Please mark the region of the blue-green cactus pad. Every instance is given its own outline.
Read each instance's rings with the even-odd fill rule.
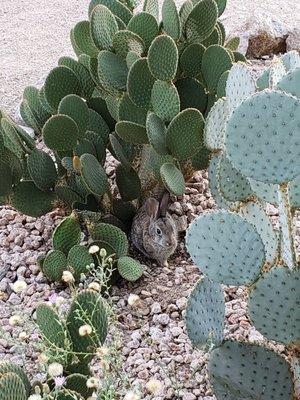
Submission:
[[[276,87],[279,90],[289,93],[294,96],[298,98],[300,98],[300,67],[298,67],[293,70],[288,72],[278,83]]]
[[[216,211],[201,216],[194,220],[189,227],[187,233],[186,246],[193,260],[203,273],[207,274],[210,279],[217,282],[229,285],[240,285],[249,284],[255,281],[259,275],[265,261],[265,257],[264,246],[261,238],[254,226],[239,215],[224,211]]]
[[[300,270],[292,271],[285,267],[275,267],[263,275],[255,284],[250,293],[248,304],[249,315],[253,323],[258,330],[270,340],[287,344],[295,344],[300,342],[300,294],[299,290],[300,274]]]
[[[255,95],[245,101],[234,111],[227,124],[225,143],[228,155],[234,166],[246,176],[267,183],[275,183],[279,184],[290,181],[300,174],[300,100],[282,92],[266,90]]]
[[[264,347],[252,344],[240,343],[236,341],[226,341],[221,347],[214,349],[211,355],[208,368],[209,370],[209,378],[215,394],[219,400],[291,400],[293,397],[293,380],[289,365],[283,358],[274,352]]]
[[[202,277],[196,285],[190,295],[187,306],[185,319],[188,335],[193,345],[198,348],[204,350],[208,350],[221,344],[223,340],[223,334],[225,314],[225,305],[224,294],[220,284],[213,282],[206,277]]]

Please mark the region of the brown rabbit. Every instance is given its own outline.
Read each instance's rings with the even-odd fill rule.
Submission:
[[[169,213],[167,213],[167,209],[169,198],[169,193],[165,193],[160,202],[152,197],[147,199],[145,203],[138,211],[133,220],[131,231],[131,239],[134,246],[143,254],[147,257],[155,260],[160,264],[164,266],[168,266],[168,258],[175,252],[177,245],[177,231],[175,223],[173,219]]]

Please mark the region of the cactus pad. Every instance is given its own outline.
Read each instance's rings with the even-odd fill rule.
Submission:
[[[299,343],[300,339],[300,328],[299,323],[300,313],[298,305],[300,301],[299,286],[300,275],[299,271],[291,271],[283,267],[273,267],[270,271],[264,274],[259,281],[257,281],[251,290],[248,303],[248,307],[250,318],[257,329],[270,340],[274,340],[283,343],[287,345]]]
[[[91,154],[85,154],[80,157],[81,169],[81,175],[84,182],[86,186],[90,192],[97,196],[102,196],[109,189],[109,185],[108,181],[107,176],[104,169],[95,156]]]
[[[46,153],[40,150],[36,149],[30,153],[27,159],[27,163],[28,171],[32,180],[33,180],[35,184],[40,190],[44,190],[46,191],[52,189],[58,179],[56,168],[54,162],[50,156]]]
[[[93,258],[89,251],[87,247],[79,245],[74,245],[70,250],[68,254],[68,266],[71,267],[76,281],[79,281],[80,279],[81,274],[85,274],[87,271],[87,266],[93,263]]]
[[[144,126],[134,123],[126,121],[121,121],[116,124],[116,132],[120,138],[121,138],[126,142],[127,142],[135,144],[146,144],[148,143],[148,139],[146,129]]]
[[[223,291],[220,284],[212,282],[206,277],[202,277],[194,288],[189,298],[185,318],[188,335],[194,346],[202,350],[211,350],[212,348],[221,344],[223,340],[223,334],[225,314],[225,303]]]
[[[65,348],[67,336],[65,327],[60,320],[59,316],[52,306],[45,304],[38,304],[36,311],[36,321],[40,331],[46,344],[53,350],[57,350],[57,348],[62,350]]]
[[[128,169],[121,164],[116,167],[116,183],[118,187],[122,200],[127,201],[135,200],[140,196],[141,192],[141,184],[140,179],[137,173],[133,168]]]
[[[173,1],[175,0],[165,0],[163,1],[162,10],[162,18],[163,28],[166,33],[171,36],[174,40],[178,40],[180,38],[181,34],[181,24],[180,19],[175,2]]]
[[[176,88],[173,83],[158,80],[154,84],[152,89],[151,100],[153,108],[154,113],[164,121],[168,122],[172,120],[180,111],[180,100],[179,95]]]
[[[156,152],[160,155],[166,155],[168,152],[166,146],[166,127],[164,123],[157,115],[153,113],[149,113],[147,118],[146,125],[147,133],[149,141],[149,142]]]
[[[96,5],[102,5],[107,7],[112,13],[113,14],[125,24],[127,24],[131,18],[132,17],[132,13],[130,9],[127,6],[126,2],[121,1],[117,0],[92,0],[89,7],[89,13],[91,13]]]
[[[101,50],[105,49],[108,50],[112,47],[114,34],[118,31],[118,25],[115,17],[111,11],[106,7],[102,5],[98,5],[94,7],[90,17],[91,23],[91,28],[92,38],[96,46]]]
[[[233,65],[229,72],[226,85],[226,97],[228,104],[230,110],[232,111],[251,95],[255,93],[256,89],[255,82],[251,75],[250,71],[244,63],[238,63]]]
[[[81,353],[89,353],[86,357],[84,354],[78,355],[79,359],[90,359],[93,354],[96,350],[99,347],[103,344],[106,338],[108,325],[106,308],[101,297],[92,291],[86,290],[77,295],[72,304],[67,319],[67,325],[73,344],[74,351]],[[83,337],[79,335],[79,328],[87,324],[92,327],[92,331],[91,335]]]
[[[141,55],[144,51],[144,45],[143,41],[138,35],[131,31],[127,30],[122,30],[117,32],[114,36],[113,41],[113,46],[117,54],[121,56],[122,57],[126,58],[127,54],[127,53],[132,51],[139,55]]]
[[[148,65],[151,72],[154,77],[159,80],[168,81],[172,81],[176,74],[178,63],[178,50],[176,44],[173,39],[169,36],[165,35],[161,35],[155,38],[150,47],[148,53]]]
[[[202,44],[196,43],[194,43],[187,46],[182,53],[180,57],[180,65],[181,69],[185,76],[190,77],[198,77],[201,72],[202,59],[205,49],[205,48]]]
[[[279,81],[277,85],[277,89],[289,93],[298,98],[300,98],[300,67],[299,67],[290,71]]]
[[[211,279],[217,282],[229,285],[240,285],[249,284],[256,280],[260,273],[265,261],[264,246],[261,237],[251,223],[238,215],[224,211],[217,211],[199,217],[192,222],[187,232],[187,248],[193,260],[200,269]]]
[[[167,132],[167,146],[170,151],[172,155],[180,160],[185,160],[191,157],[197,153],[201,148],[203,144],[203,137],[204,119],[202,115],[198,110],[194,109],[186,109],[177,115],[171,122],[168,127]],[[186,135],[183,134],[188,126],[188,131]]]
[[[6,362],[4,363],[0,363],[0,376],[1,376],[8,373],[13,373],[17,375],[21,380],[25,388],[27,396],[29,396],[31,389],[31,385],[29,381],[27,376],[24,371],[23,368],[18,365]]]
[[[138,14],[135,14],[129,22],[127,29],[135,33],[140,37],[141,37],[144,42],[147,50],[154,39],[159,33],[159,29],[157,21],[154,16],[147,12],[142,12]]]
[[[170,162],[165,162],[160,168],[160,175],[163,182],[165,186],[169,191],[171,193],[176,196],[180,196],[184,194],[185,188],[185,182],[184,177],[182,173],[174,164]]]
[[[55,281],[57,282],[61,280],[63,272],[68,269],[67,268],[67,259],[65,255],[62,251],[58,250],[50,250],[47,254],[45,258],[42,266],[42,270],[46,277],[51,281]]]
[[[89,126],[88,130],[94,132],[99,135],[102,139],[104,143],[107,143],[108,141],[110,130],[106,122],[102,116],[97,112],[91,109],[89,109]]]
[[[119,112],[119,120],[122,121],[122,120],[127,121],[133,122],[140,125],[145,125],[147,114],[146,110],[142,108],[136,106],[131,100],[127,93],[126,93],[121,99],[118,112]]]
[[[91,25],[89,21],[80,21],[80,22],[76,24],[73,30],[72,35],[76,45],[80,50],[80,52],[81,52],[88,55],[88,56],[96,58],[98,54],[99,50],[96,46],[92,38],[91,29]]]
[[[75,245],[79,244],[81,236],[80,224],[75,216],[71,214],[71,215],[63,219],[60,223],[55,229],[52,238],[53,247],[55,250],[59,250],[63,252],[63,253],[67,255],[70,249]]]
[[[63,98],[59,105],[58,109],[58,113],[66,115],[73,119],[76,123],[79,130],[80,134],[84,134],[88,128],[89,122],[89,110],[87,105],[85,101],[80,97],[72,94],[67,96]]]
[[[114,249],[117,256],[119,258],[127,255],[129,249],[129,245],[127,237],[125,233],[119,228],[109,224],[103,223],[94,223],[89,226],[89,233],[94,241],[102,241],[107,243]]]
[[[300,67],[300,56],[298,52],[299,51],[293,50],[286,53],[281,56],[281,60],[284,65],[286,69],[286,71],[290,71],[298,67]]]
[[[289,95],[279,92],[275,92],[263,91],[253,96],[242,103],[235,111],[229,120],[227,125],[226,136],[226,147],[229,158],[235,167],[248,177],[267,183],[275,183],[279,184],[291,180],[300,174],[300,163],[296,161],[300,158],[299,126],[300,122],[300,101]]]
[[[10,372],[0,376],[0,400],[26,400],[27,398],[25,387],[22,381],[18,375],[14,373]]]
[[[20,212],[26,215],[36,217],[40,216],[49,212],[53,209],[55,200],[56,198],[54,192],[44,192],[38,189],[34,183],[30,181],[22,181],[15,186],[12,194],[10,199],[11,205],[15,208]]]
[[[64,151],[71,150],[76,147],[77,141],[79,137],[79,131],[77,125],[73,119],[65,115],[54,115],[47,121],[43,128],[43,136],[46,146],[52,150],[65,152]]]
[[[226,124],[229,117],[229,113],[228,104],[226,100],[221,98],[217,100],[211,109],[207,116],[204,131],[205,145],[211,150],[219,150],[223,148],[224,144],[225,132],[226,128]]]
[[[203,41],[210,36],[214,29],[217,21],[218,15],[218,9],[215,0],[202,0],[195,5],[188,17],[185,26],[185,31],[187,38],[189,42],[196,42],[198,43]]]
[[[208,97],[203,85],[197,80],[193,78],[183,78],[185,79],[180,79],[176,81],[176,86],[179,94],[181,106],[181,110],[189,108],[194,108],[198,109],[201,113],[205,112],[207,105]]]
[[[276,353],[261,346],[241,343],[233,341],[226,341],[222,346],[213,350],[208,366],[210,379],[216,396],[220,400],[255,399],[267,400],[271,399],[276,400],[292,400],[293,385],[292,380],[292,374],[286,361]]]
[[[148,109],[151,101],[151,93],[153,85],[155,80],[150,71],[148,65],[147,59],[143,58],[137,60],[131,67],[129,71],[127,84],[129,96],[134,103],[139,107],[143,108]]]
[[[159,18],[159,7],[158,0],[144,0],[143,5],[143,11],[144,11],[154,16],[157,21]]]
[[[206,49],[203,55],[202,60],[202,74],[205,81],[210,92],[216,93],[219,80],[223,73],[228,70],[232,67],[232,61],[229,53],[226,49],[221,46],[217,45],[212,45]]]
[[[117,265],[118,272],[119,272],[122,277],[123,278],[128,281],[133,282],[137,280],[141,277],[143,273],[143,269],[140,263],[132,258],[127,256],[126,256],[119,258]]]
[[[99,53],[98,60],[98,72],[99,78],[104,87],[110,90],[126,90],[127,77],[128,71],[126,61],[118,55],[113,53],[109,51],[104,50]]]
[[[75,373],[68,376],[67,375],[66,381],[64,385],[67,390],[70,390],[80,394],[81,395],[85,398],[87,398],[92,395],[93,391],[94,390],[87,387],[87,383],[88,377],[79,373]]]
[[[63,66],[60,66],[53,69],[49,74],[46,79],[44,86],[44,92],[45,98],[47,102],[53,110],[57,110],[58,106],[60,102],[66,95],[71,94],[76,94],[80,95],[82,90],[79,82],[76,76],[71,69]]]

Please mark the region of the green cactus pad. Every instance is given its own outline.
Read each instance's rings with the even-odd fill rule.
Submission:
[[[204,131],[204,138],[206,146],[211,150],[219,150],[223,148],[224,144],[225,133],[227,121],[229,117],[229,113],[228,104],[226,100],[221,98],[217,100],[211,109],[207,116]]]
[[[180,65],[181,69],[185,76],[190,77],[197,77],[201,72],[202,59],[205,49],[205,47],[201,44],[198,43],[194,43],[187,46],[182,53],[180,57]]]
[[[44,93],[46,101],[50,105],[52,109],[57,110],[58,106],[60,102],[66,95],[71,94],[81,94],[81,86],[76,76],[73,71],[69,68],[62,66],[60,66],[53,69],[49,74],[46,79],[44,86]]]
[[[153,85],[155,80],[151,73],[149,69],[147,59],[143,58],[137,60],[131,67],[129,71],[127,84],[128,92],[129,96],[134,103],[139,107],[143,108],[148,109],[151,101],[151,93]]]
[[[81,175],[86,186],[90,192],[97,196],[101,196],[109,190],[109,185],[106,173],[104,169],[95,156],[89,154],[85,154],[80,157],[81,169]]]
[[[7,362],[3,362],[5,363],[0,363],[0,376],[2,376],[5,374],[9,373],[13,373],[17,375],[21,380],[25,388],[28,397],[31,391],[31,385],[28,378],[23,369],[23,368],[18,365],[9,363]]]
[[[102,5],[108,8],[112,13],[126,25],[132,17],[132,13],[130,9],[125,5],[123,1],[113,0],[92,0],[89,6],[89,14],[90,16],[94,8],[98,5]]]
[[[192,0],[188,0],[184,1],[179,11],[179,15],[182,28],[183,27],[185,26],[186,21],[194,6]]]
[[[126,234],[119,228],[109,224],[103,223],[94,223],[89,226],[89,232],[93,240],[98,241],[102,241],[107,243],[114,249],[117,256],[119,258],[127,255],[129,249],[129,245]]]
[[[126,121],[121,121],[117,123],[115,128],[118,135],[121,138],[126,142],[132,143],[135,144],[146,144],[148,143],[148,139],[146,130],[145,126],[144,126],[134,123]]]
[[[88,356],[78,354],[78,359],[87,361],[92,358],[97,348],[103,344],[106,338],[108,325],[106,308],[101,297],[92,291],[86,290],[77,295],[72,304],[67,319],[67,326],[72,340],[74,352],[83,353],[89,353]],[[91,325],[93,332],[88,336],[79,336],[79,328],[84,325]]]
[[[250,71],[244,63],[238,63],[234,64],[229,72],[226,85],[226,96],[228,104],[230,110],[234,110],[238,106],[245,100],[250,96],[256,92],[256,87],[254,79],[253,79]]]
[[[208,277],[214,281],[228,285],[242,285],[249,284],[256,280],[260,273],[265,261],[264,246],[263,242],[259,234],[252,224],[239,215],[224,211],[217,211],[199,217],[193,221],[188,229],[186,242],[187,248],[194,262]]]
[[[278,83],[276,87],[277,89],[291,94],[296,97],[300,98],[300,67],[298,67],[287,73]]]
[[[139,55],[141,55],[144,51],[144,45],[143,41],[138,35],[131,31],[127,30],[122,30],[117,32],[114,36],[113,41],[113,46],[116,53],[122,57],[126,58],[128,52],[132,51]]]
[[[114,34],[118,31],[118,25],[115,17],[111,11],[106,7],[102,5],[98,5],[93,8],[90,19],[91,23],[91,30],[92,38],[96,46],[101,50],[105,49],[107,50],[111,49],[113,42],[113,38]]]
[[[217,21],[218,15],[218,9],[215,0],[203,0],[196,4],[193,9],[190,13],[187,19],[185,26],[185,33],[187,38],[189,42],[201,42],[208,38],[213,31],[215,27]]]
[[[225,305],[224,294],[220,284],[211,281],[206,277],[201,277],[190,295],[187,306],[185,320],[188,335],[193,345],[199,349],[207,351],[221,344],[223,340],[223,336],[225,313]]]
[[[22,381],[17,374],[16,374],[12,372],[11,372],[1,375],[0,376],[0,400],[26,400],[28,396],[27,396],[25,387]]]
[[[240,62],[246,63],[247,61],[246,57],[243,54],[236,51],[234,52],[233,53],[233,60],[235,63]]]
[[[141,13],[134,15],[128,24],[127,29],[135,33],[140,37],[141,37],[147,50],[154,39],[159,33],[159,29],[157,21],[154,16],[147,12],[141,12]]]
[[[153,113],[149,113],[147,118],[146,125],[147,133],[149,142],[156,152],[160,155],[167,155],[168,151],[166,145],[166,127],[164,123],[157,115]]]
[[[64,66],[69,68],[73,71],[77,78],[80,84],[81,88],[81,93],[83,97],[87,98],[91,97],[95,88],[95,84],[89,72],[89,65],[85,66],[70,57],[61,57],[58,63],[60,66]]]
[[[83,202],[83,198],[77,193],[71,189],[67,186],[63,185],[58,185],[60,186],[56,186],[55,191],[56,194],[59,199],[69,207],[72,208],[73,204],[76,202]]]
[[[79,131],[77,125],[73,119],[65,115],[54,115],[47,121],[43,128],[43,136],[46,146],[53,150],[65,152],[73,149],[76,147],[77,141],[79,138]]]
[[[65,254],[59,250],[50,250],[47,254],[45,258],[43,263],[42,270],[43,272],[50,281],[55,281],[57,282],[61,280],[63,272],[68,269],[67,268],[67,260]]]
[[[127,201],[135,200],[140,196],[141,190],[141,184],[140,179],[137,173],[133,168],[129,169],[129,170],[121,164],[116,167],[116,183],[118,187],[122,200]]]
[[[126,89],[128,70],[127,65],[125,60],[119,56],[109,51],[104,50],[99,53],[98,60],[98,72],[99,78],[104,87],[110,90],[118,90],[123,91]]]
[[[264,274],[259,281],[257,281],[251,290],[248,303],[248,307],[250,318],[257,329],[270,340],[283,343],[287,345],[299,343],[300,339],[300,327],[298,321],[300,317],[299,307],[298,307],[300,299],[298,287],[299,287],[300,274],[298,270],[292,271],[284,267],[273,267],[270,271]]]
[[[17,131],[13,124],[12,125],[11,121],[6,118],[2,118],[0,122],[1,122],[1,127],[4,134],[2,134],[3,141],[3,145],[20,159],[20,161],[23,159],[24,155],[24,148],[21,141]]]
[[[103,117],[97,112],[91,109],[89,109],[89,126],[88,130],[94,132],[100,136],[104,143],[107,143],[109,137],[110,129]]]
[[[154,39],[149,49],[148,54],[148,63],[149,69],[152,74],[156,79],[165,81],[169,81],[173,80],[176,74],[178,63],[178,50],[176,44],[173,39],[169,36],[165,35],[161,35]]]
[[[226,97],[226,89],[227,81],[229,73],[229,71],[225,71],[220,77],[217,86],[217,91],[216,93],[218,98]]]
[[[204,119],[202,115],[198,110],[194,109],[186,109],[180,113],[173,119],[168,127],[166,136],[167,142],[167,146],[170,151],[172,155],[180,160],[186,160],[196,154],[201,148],[203,144],[203,139]],[[181,134],[188,128],[188,135]]]
[[[47,191],[48,190],[53,189],[58,178],[56,168],[54,162],[50,156],[46,153],[40,150],[36,149],[30,153],[27,159],[27,167],[31,178],[34,182],[37,187],[41,190]]]
[[[0,196],[6,197],[7,196],[12,192],[13,178],[13,173],[6,163],[1,160],[0,163]]]
[[[127,256],[126,256],[119,258],[117,265],[118,272],[119,272],[123,279],[128,280],[126,281],[134,282],[141,278],[143,274],[143,269],[140,263],[132,258]]]
[[[113,152],[114,157],[119,161],[120,161],[124,168],[128,170],[132,167],[131,166],[128,155],[126,149],[126,148],[123,144],[121,139],[115,134],[111,134],[110,137],[110,142]]]
[[[204,113],[206,109],[208,98],[207,94],[205,91],[204,87],[198,80],[191,78],[183,78],[185,79],[180,79],[176,81],[176,86],[179,94],[181,106],[181,110],[189,108],[194,108],[198,109],[202,113]]]
[[[209,91],[216,92],[219,80],[221,76],[225,71],[229,70],[232,66],[232,61],[229,53],[226,49],[221,46],[217,45],[213,45],[208,47],[204,53],[202,59],[202,74],[205,81],[208,87]]]
[[[227,41],[225,45],[225,46],[228,50],[235,51],[238,49],[240,42],[240,38],[238,37],[233,37]]]
[[[80,135],[83,135],[88,128],[89,124],[89,111],[88,107],[86,103],[83,99],[76,95],[69,95],[62,99],[59,105],[58,109],[58,113],[61,114],[66,115],[73,119],[77,125],[78,129],[79,129]]]
[[[75,373],[68,376],[67,377],[64,386],[67,389],[75,392],[80,394],[81,395],[85,398],[87,398],[92,395],[93,391],[94,390],[87,387],[87,383],[88,377],[79,373]]]
[[[121,120],[133,122],[140,125],[145,125],[147,114],[146,110],[142,108],[136,106],[131,100],[127,93],[125,93],[120,102],[119,108],[118,113],[119,111],[119,120]]]
[[[134,63],[136,61],[140,58],[141,58],[140,55],[132,51],[131,51],[127,53],[126,58],[126,63],[129,70]]]
[[[84,400],[84,398],[78,393],[77,392],[66,389],[62,389],[57,392],[55,399],[56,400]],[[53,398],[51,395],[44,398],[46,400],[53,400]]]
[[[39,99],[42,105],[45,109],[50,115],[55,113],[56,111],[57,110],[53,109],[47,101],[45,95],[45,90],[43,86],[40,90],[39,95]]]
[[[270,219],[266,214],[262,206],[258,203],[253,202],[249,202],[240,207],[239,214],[242,216],[255,226],[257,231],[261,237],[265,247],[265,251],[266,261],[269,265],[273,265],[278,253],[278,238],[276,232],[275,232]]]
[[[270,89],[275,89],[278,83],[286,74],[286,70],[283,64],[280,59],[276,58],[274,58],[271,66],[270,69],[269,81],[269,85]],[[284,91],[288,92],[287,90]]]
[[[168,122],[172,120],[180,111],[180,100],[178,92],[176,88],[173,83],[158,80],[154,84],[152,89],[151,100],[153,108],[154,113],[164,121]]]
[[[227,126],[225,143],[228,155],[234,166],[246,176],[263,182],[280,184],[291,180],[300,174],[300,163],[298,162],[300,155],[299,128],[300,120],[300,101],[289,95],[281,92],[275,92],[266,91],[256,94],[242,103],[235,111],[229,120]]]
[[[57,349],[63,350],[66,345],[66,340],[68,337],[64,324],[61,321],[58,314],[53,307],[46,304],[38,304],[36,311],[36,322],[38,326],[46,345],[49,346],[52,351]]]
[[[184,177],[182,173],[174,164],[170,162],[165,162],[160,168],[160,175],[163,182],[165,186],[169,191],[171,193],[176,196],[181,196],[184,194],[185,188],[185,182]]]
[[[232,202],[241,201],[247,201],[253,194],[250,184],[245,176],[238,171],[232,164],[227,157],[223,155],[220,160],[219,165],[219,186],[222,193],[226,199]]]
[[[68,254],[68,264],[72,269],[74,271],[72,271],[76,281],[79,281],[80,279],[81,274],[85,274],[87,271],[87,266],[93,263],[93,258],[89,251],[87,247],[79,245],[74,245],[70,250]]]
[[[75,245],[79,244],[81,236],[80,224],[75,216],[71,214],[71,215],[63,219],[60,223],[55,229],[52,238],[53,247],[55,250],[59,250],[63,252],[63,253],[67,255],[70,249]]]
[[[286,53],[281,56],[281,60],[284,65],[286,69],[286,71],[290,71],[296,68],[300,67],[300,56],[298,52],[299,51],[293,50]]]
[[[97,57],[99,50],[96,46],[92,38],[91,29],[91,25],[89,21],[80,21],[80,22],[76,24],[73,30],[73,37],[77,47],[79,48],[82,53],[86,54],[91,57]]]
[[[289,366],[285,360],[281,356],[270,350],[264,347],[252,344],[241,343],[234,341],[226,341],[221,347],[214,349],[211,355],[208,367],[209,373],[209,378],[215,394],[219,400],[240,400],[244,399],[279,400],[292,400],[293,396],[293,385],[292,374]]]
[[[206,48],[210,47],[212,45],[222,45],[222,35],[220,29],[217,24],[216,25],[213,31],[210,35],[210,36],[205,39],[205,40],[200,43]]]
[[[33,113],[35,114],[41,123],[45,122],[50,116],[50,115],[44,107],[40,100],[40,92],[37,88],[32,86],[29,86],[24,89],[23,96],[23,100],[27,101],[28,104]]]
[[[26,100],[23,100],[20,106],[20,114],[24,122],[30,127],[34,130],[34,132],[40,133],[42,129],[42,124],[38,117],[33,111]]]
[[[193,156],[191,160],[192,164],[192,167],[197,171],[207,169],[209,166],[210,159],[211,153],[207,148],[203,146],[199,152]]]
[[[162,18],[163,28],[165,32],[175,40],[179,39],[181,35],[181,24],[179,14],[175,3],[174,0],[165,0],[163,1],[162,10]]]
[[[159,7],[158,0],[144,0],[143,5],[143,11],[148,13],[154,16],[157,21],[159,18]]]
[[[10,198],[10,202],[12,206],[22,213],[34,217],[38,217],[49,212],[53,209],[56,197],[53,192],[46,192],[39,190],[33,182],[29,181],[22,181],[15,186],[12,194]]]
[[[84,154],[87,153],[91,154],[95,156],[96,156],[96,151],[94,146],[92,142],[86,139],[84,139],[79,142],[74,151],[74,155],[78,156],[79,157]]]

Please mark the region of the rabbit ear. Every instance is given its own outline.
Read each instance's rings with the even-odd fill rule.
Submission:
[[[153,220],[158,218],[159,210],[159,203],[157,200],[153,198],[148,198],[146,202],[146,211],[149,217]]]
[[[170,193],[167,191],[165,191],[160,202],[159,211],[160,211],[160,215],[164,217],[165,216],[166,216],[168,206],[170,197]]]

